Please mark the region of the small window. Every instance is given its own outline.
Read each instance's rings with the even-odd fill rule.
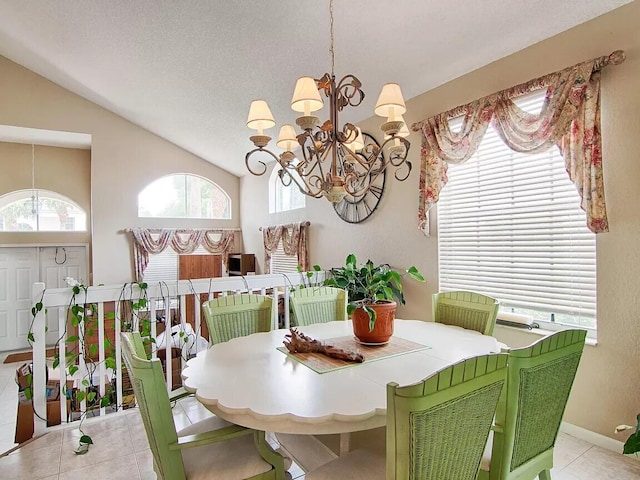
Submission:
[[[149,255],[149,262],[145,271],[143,279],[145,283],[154,284],[161,282],[173,283],[178,281],[179,254],[170,247],[168,247],[160,253]],[[198,246],[192,254],[210,255],[210,253],[202,246]]]
[[[285,253],[282,242],[280,241],[275,251],[271,254],[270,269],[270,274],[297,272],[298,262],[297,255],[289,255]]]
[[[174,174],[162,177],[147,186],[138,196],[138,217],[165,218],[192,218],[215,219],[231,219],[231,201],[227,193],[214,183],[202,177],[186,174]]]
[[[305,208],[305,199],[306,195],[302,193],[294,182],[287,186],[283,184],[279,177],[280,168],[276,165],[271,174],[269,182],[269,213],[282,212],[301,208]]]
[[[52,191],[38,189],[34,190],[20,190],[9,193],[0,197],[0,231],[35,231],[87,231],[87,217],[85,211],[78,205],[67,197]]]

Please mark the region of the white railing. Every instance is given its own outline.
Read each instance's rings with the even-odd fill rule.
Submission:
[[[46,432],[46,380],[47,370],[45,337],[47,318],[54,321],[56,312],[60,332],[67,332],[70,302],[76,305],[93,305],[92,309],[86,311],[88,318],[97,319],[98,363],[90,367],[98,372],[98,398],[103,398],[106,392],[105,378],[115,376],[116,386],[116,405],[118,410],[123,400],[122,366],[120,336],[123,322],[131,323],[133,330],[138,330],[139,326],[134,318],[123,318],[122,305],[144,298],[148,299],[144,311],[150,320],[150,337],[156,339],[156,317],[159,313],[165,317],[165,365],[167,388],[172,389],[172,350],[170,341],[172,310],[179,304],[180,325],[184,328],[186,324],[186,305],[190,294],[194,303],[194,329],[197,337],[201,331],[201,315],[200,294],[207,294],[210,299],[216,294],[241,293],[245,292],[275,295],[283,299],[284,328],[289,328],[289,293],[292,287],[320,283],[324,277],[324,272],[314,272],[310,279],[306,274],[293,273],[289,274],[257,275],[191,280],[182,280],[177,282],[150,284],[143,290],[135,283],[122,285],[94,286],[83,289],[73,298],[73,288],[46,289],[44,283],[35,283],[32,291],[33,305],[42,302],[42,309],[36,309],[31,330],[33,337],[33,357],[32,388],[34,412],[34,433],[38,435]],[[77,371],[72,377],[68,375],[68,366],[66,362],[67,336],[62,334],[56,346],[59,360],[58,369],[61,387],[60,416],[63,422],[68,419],[67,404],[64,393],[67,380],[76,380],[75,387],[85,391],[89,385],[94,386],[94,379],[88,376],[88,367],[85,363],[83,335],[84,321],[78,325],[80,339],[78,343]],[[115,371],[108,369],[105,363],[105,320],[109,319],[105,312],[105,305],[108,301],[115,304],[114,338],[115,350]],[[86,398],[80,402],[80,415],[84,414],[88,408]],[[100,406],[99,415],[106,415],[106,407]],[[278,302],[273,301],[274,307],[277,314]],[[157,354],[155,347],[152,352],[154,358]],[[83,383],[82,379],[90,379]]]

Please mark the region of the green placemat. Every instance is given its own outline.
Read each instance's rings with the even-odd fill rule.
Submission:
[[[349,351],[355,351],[362,354],[365,358],[365,362],[369,362],[404,354],[420,350],[430,349],[431,347],[397,337],[391,337],[390,342],[384,345],[376,346],[364,345],[360,343],[352,336],[342,337],[324,340],[322,343]],[[360,364],[329,357],[318,353],[291,353],[283,346],[276,349],[284,353],[318,373],[324,373],[344,368],[355,366]]]

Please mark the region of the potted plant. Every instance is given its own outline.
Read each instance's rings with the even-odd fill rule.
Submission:
[[[392,269],[389,264],[375,264],[370,260],[359,266],[355,255],[350,253],[346,258],[344,266],[330,269],[330,275],[323,284],[347,290],[349,302],[347,306],[347,313],[351,316],[354,327],[354,335],[363,343],[386,343],[393,334],[393,324],[397,303],[405,304],[402,282],[402,277],[407,274],[416,281],[425,282],[424,278],[415,266],[411,266],[402,273]]]
[[[637,423],[635,426],[625,425],[620,425],[616,427],[615,432],[618,433],[625,430],[635,430],[628,438],[624,445],[623,450],[623,454],[637,454],[640,450],[640,413],[637,416]]]

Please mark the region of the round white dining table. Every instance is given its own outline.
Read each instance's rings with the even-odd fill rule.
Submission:
[[[182,373],[184,387],[195,394],[197,399],[210,411],[229,422],[256,429],[279,433],[314,434],[344,433],[380,427],[386,425],[386,385],[390,382],[406,385],[418,382],[439,370],[467,357],[500,351],[503,346],[494,337],[482,335],[478,332],[431,322],[396,319],[394,336],[424,345],[428,348],[359,364],[320,374],[279,350],[288,331],[283,329],[236,338],[213,346],[189,361]],[[323,340],[354,335],[351,321],[338,321],[299,328],[304,334],[315,339]]]

